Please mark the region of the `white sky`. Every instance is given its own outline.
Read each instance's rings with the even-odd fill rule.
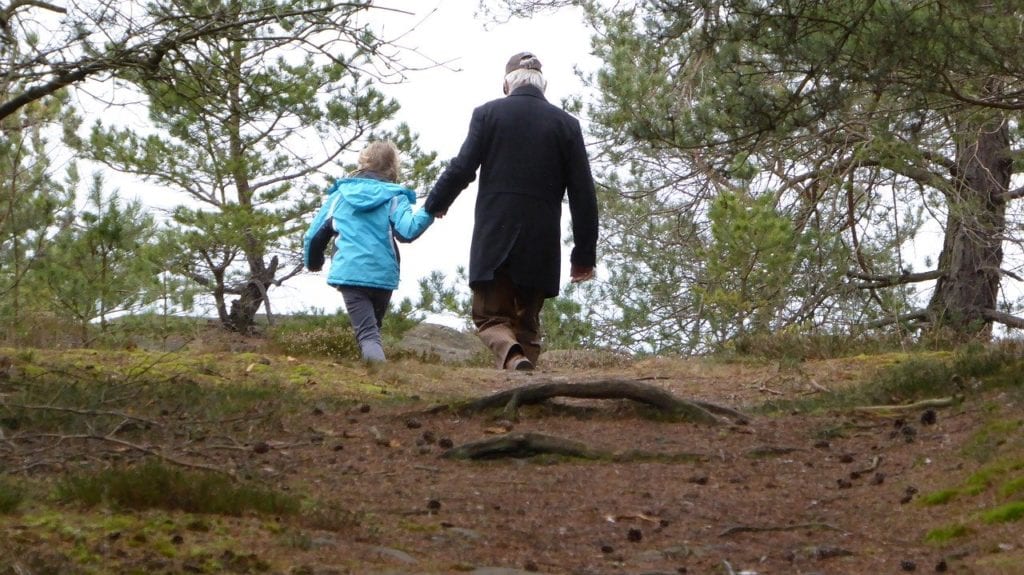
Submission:
[[[510,56],[521,51],[532,51],[541,60],[548,83],[546,98],[557,106],[564,98],[580,93],[583,88],[573,69],[577,66],[585,70],[596,70],[595,60],[590,54],[589,32],[579,13],[571,10],[498,24],[476,16],[477,0],[396,0],[386,4],[415,12],[414,16],[391,13],[383,24],[385,36],[401,34],[416,25],[416,30],[401,39],[403,45],[447,66],[409,74],[408,81],[398,85],[381,86],[382,90],[399,102],[402,108],[397,117],[419,135],[420,149],[437,152],[439,161],[455,156],[467,132],[472,109],[487,101],[502,97],[504,66]],[[416,242],[401,245],[402,272],[400,285],[393,298],[396,303],[405,297],[417,299],[419,279],[438,269],[453,280],[458,266],[468,264],[476,186],[475,181],[459,197],[444,218],[436,221]],[[326,270],[315,274],[308,272],[271,292],[274,313],[319,309],[332,313],[343,306],[340,294],[325,284]],[[566,250],[562,276],[563,284],[568,281],[568,254]],[[423,196],[428,190],[416,190]],[[420,64],[410,59],[409,65]]]
[[[500,24],[478,15],[478,0],[383,0],[377,4],[401,10],[380,14],[383,36],[401,36],[399,44],[413,51],[406,61],[411,66],[421,67],[429,60],[446,65],[408,74],[407,82],[378,86],[402,105],[397,120],[406,122],[418,136],[422,150],[437,152],[440,161],[454,157],[464,139],[473,107],[502,96],[501,86],[505,62],[515,53],[528,50],[535,53],[542,62],[548,83],[546,98],[556,105],[566,98],[583,93],[584,87],[573,70],[595,71],[600,64],[590,53],[590,32],[579,11],[566,9]],[[416,242],[402,245],[402,279],[392,301],[418,296],[418,280],[437,269],[454,281],[457,266],[467,266],[476,188],[473,182],[456,201],[445,218],[439,220]],[[339,293],[325,284],[327,270],[315,274],[307,272],[270,292],[273,312],[283,313],[318,309],[330,314],[344,307]],[[925,269],[921,262],[926,255],[934,256],[941,241],[941,234],[928,229],[920,238],[923,249],[911,249],[904,256],[915,262],[915,269]],[[166,207],[178,202],[180,197],[158,196],[142,191],[142,200],[150,205]],[[121,189],[123,197],[130,197],[132,190],[146,190],[146,186],[133,186],[107,170],[108,180]],[[123,115],[137,114],[139,123],[145,125],[145,109],[117,108],[121,119],[133,123]],[[568,282],[568,246],[563,255],[562,283]],[[423,196],[429,189],[418,190]],[[568,223],[566,208],[563,219]]]

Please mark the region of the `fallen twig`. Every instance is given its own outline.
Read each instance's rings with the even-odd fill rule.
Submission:
[[[760,384],[756,389],[761,392],[779,396],[781,396],[785,393],[769,388],[763,384]]]
[[[224,474],[235,479],[235,474],[231,471],[214,466],[182,460],[170,455],[165,454],[158,450],[121,439],[107,435],[91,434],[64,435],[60,434],[39,434],[35,437],[47,437],[56,439],[60,442],[67,440],[93,440],[111,443],[156,457],[169,463],[188,468],[199,469]]]
[[[831,524],[816,522],[814,523],[807,523],[790,525],[772,526],[763,526],[737,525],[729,527],[722,531],[718,536],[723,537],[739,533],[750,532],[769,532],[790,531],[808,529],[822,529],[843,532],[845,531]]]
[[[53,411],[72,413],[77,415],[92,416],[110,416],[144,423],[158,427],[163,426],[159,422],[141,417],[117,411],[83,409],[68,407],[49,405],[31,405],[0,402],[4,405],[10,408],[30,410]]]
[[[881,462],[881,456],[874,456],[871,461],[871,465],[866,468],[854,471],[854,473],[863,474],[869,473],[877,470]]]
[[[827,393],[831,393],[831,390],[825,387],[817,382],[812,378],[808,377],[808,381],[811,387],[819,391]]]

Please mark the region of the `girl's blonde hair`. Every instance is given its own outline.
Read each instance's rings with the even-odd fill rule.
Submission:
[[[399,150],[393,142],[386,140],[378,140],[370,143],[360,152],[357,163],[359,172],[373,172],[391,182],[398,182],[400,167]]]

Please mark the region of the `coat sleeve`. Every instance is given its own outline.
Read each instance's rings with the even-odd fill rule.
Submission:
[[[424,209],[431,214],[447,211],[459,194],[471,183],[476,179],[476,173],[482,161],[482,156],[485,145],[484,112],[482,108],[478,108],[473,111],[468,133],[456,157],[452,159],[434,186],[424,203]]]
[[[389,217],[396,239],[402,242],[410,242],[418,238],[434,221],[434,217],[424,207],[414,211],[408,199],[403,196],[396,196],[391,202]]]
[[[333,213],[337,203],[337,198],[330,196],[314,217],[304,237],[303,260],[304,266],[311,271],[321,271],[325,261],[325,252],[331,240],[337,233],[333,227]]]
[[[569,158],[567,192],[571,217],[574,245],[570,257],[570,263],[584,267],[594,267],[596,263],[596,246],[598,238],[598,209],[594,182],[582,135],[582,131],[577,121],[574,127],[574,136]]]

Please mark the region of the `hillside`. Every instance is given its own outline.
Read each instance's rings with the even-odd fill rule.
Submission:
[[[518,375],[403,358],[380,368],[275,354],[254,345],[247,351],[0,350],[0,573],[599,573],[1021,573],[1024,541],[1018,520],[1024,515],[1024,444],[1019,356],[1014,348],[914,355],[894,354],[796,362],[655,358],[637,362],[580,352],[550,354],[533,373]],[[626,399],[557,399],[478,412],[464,410],[467,401],[526,385],[625,382],[740,411],[746,422],[697,423]],[[501,438],[517,440],[520,450],[491,449],[479,459],[450,458],[468,446]]]

